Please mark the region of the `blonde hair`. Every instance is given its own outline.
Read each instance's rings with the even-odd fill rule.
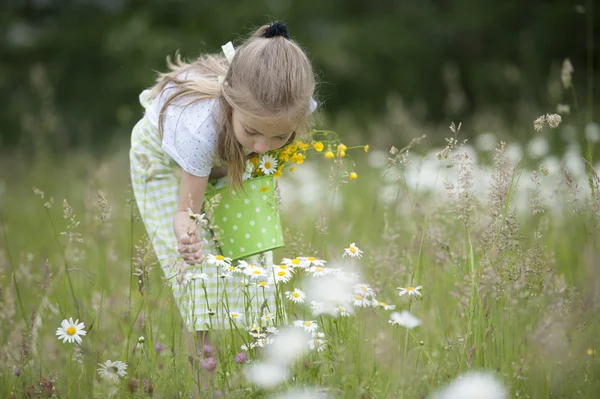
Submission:
[[[243,148],[236,138],[233,129],[232,112],[235,108],[247,117],[261,121],[261,125],[278,132],[294,132],[288,142],[292,141],[297,133],[306,130],[309,126],[310,112],[309,104],[315,89],[315,79],[310,61],[298,44],[283,36],[263,37],[270,25],[265,25],[257,29],[237,50],[230,65],[223,55],[203,55],[191,63],[184,62],[178,53],[173,63],[169,56],[166,61],[171,72],[159,73],[156,84],[152,89],[151,94],[153,98],[157,98],[169,83],[173,84],[174,90],[162,106],[159,119],[159,130],[162,137],[165,109],[174,101],[185,98],[187,106],[204,99],[219,98],[220,114],[217,122],[218,130],[217,154],[224,164],[228,165],[228,181],[231,187],[240,187],[245,166],[245,158]],[[187,71],[200,74],[202,78],[186,79]],[[223,83],[219,83],[219,76],[225,77]]]

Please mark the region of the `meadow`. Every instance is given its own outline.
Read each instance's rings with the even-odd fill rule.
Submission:
[[[290,281],[274,282],[266,293],[278,299],[275,320],[236,320],[236,327],[216,334],[212,348],[197,348],[198,373],[213,373],[203,397],[260,398],[410,398],[435,397],[595,398],[600,387],[599,337],[600,285],[600,179],[597,171],[576,152],[582,147],[573,139],[574,154],[562,158],[535,156],[535,141],[520,150],[496,140],[490,145],[463,143],[459,126],[451,125],[446,148],[424,149],[418,140],[399,139],[396,147],[352,151],[352,160],[326,159],[320,152],[280,180],[286,246],[274,252],[277,264],[299,265]],[[87,153],[71,153],[61,158],[49,157],[32,162],[18,156],[5,156],[0,162],[0,397],[15,398],[127,397],[186,398],[192,395],[195,379],[188,364],[188,344],[181,317],[173,301],[171,289],[157,263],[135,205],[129,183],[127,148],[110,156],[95,157]],[[492,390],[488,396],[441,392],[450,380],[477,371],[472,387]],[[85,323],[80,343],[64,343],[55,335],[64,319]],[[557,134],[568,126],[547,118],[538,136]]]

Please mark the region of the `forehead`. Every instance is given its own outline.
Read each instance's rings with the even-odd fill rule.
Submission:
[[[244,126],[248,130],[259,133],[265,136],[272,137],[291,134],[296,129],[289,121],[273,119],[274,120],[265,120],[251,117],[240,113],[239,120]]]

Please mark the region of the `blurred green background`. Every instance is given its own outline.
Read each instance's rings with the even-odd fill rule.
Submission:
[[[594,86],[590,80],[599,80],[599,53],[593,50],[593,41],[600,43],[598,13],[592,10],[594,0],[398,0],[394,1],[322,0],[193,1],[177,0],[3,0],[0,5],[0,153],[14,150],[63,152],[82,147],[100,154],[126,144],[132,127],[142,113],[137,94],[152,84],[156,71],[165,71],[165,57],[179,51],[190,59],[204,52],[217,52],[229,39],[238,44],[255,28],[276,18],[287,22],[292,35],[309,53],[320,79],[318,96],[328,127],[346,131],[354,128],[356,137],[383,146],[397,143],[399,137],[414,136],[422,126],[447,126],[451,120],[464,122],[467,137],[489,129],[505,139],[524,141],[534,133],[530,123],[538,115],[556,111],[557,103],[570,102],[560,83],[561,62],[568,57],[574,65],[574,84],[583,118],[592,119]],[[444,135],[433,135],[433,140],[442,144]],[[550,142],[555,151],[561,142]],[[393,129],[381,127],[393,122]],[[393,119],[399,113],[407,117]]]

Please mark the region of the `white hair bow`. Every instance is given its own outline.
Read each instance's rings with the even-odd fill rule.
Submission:
[[[231,41],[229,41],[229,42],[222,46],[221,47],[224,54],[229,64],[231,64],[233,60],[235,54],[235,50]],[[218,76],[218,81],[221,85],[225,81],[225,77],[223,76]]]

